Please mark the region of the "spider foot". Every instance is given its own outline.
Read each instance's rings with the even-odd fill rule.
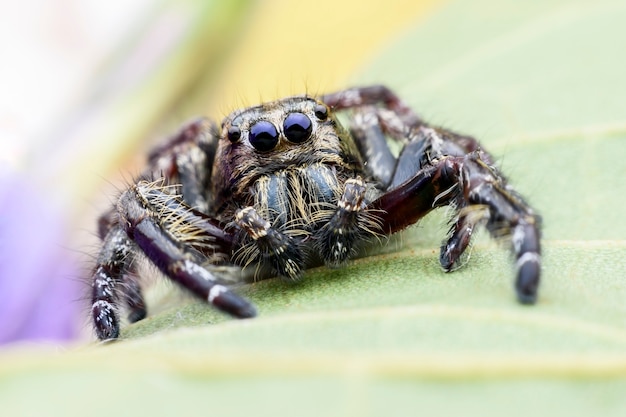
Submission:
[[[463,266],[469,259],[469,255],[466,251],[470,244],[473,233],[478,224],[486,222],[489,216],[489,210],[484,206],[476,205],[466,207],[460,211],[450,231],[450,236],[446,242],[441,246],[439,261],[444,271],[449,272],[453,271]]]
[[[529,217],[522,220],[514,229],[512,241],[513,241],[513,247],[516,257],[516,267],[517,271],[516,284],[516,289],[518,301],[523,304],[534,304],[537,298],[537,294],[541,269],[541,258],[539,244],[539,235],[537,227],[535,223],[536,218]]]
[[[118,315],[114,307],[115,287],[114,289],[115,282],[110,270],[109,265],[100,265],[96,270],[94,274],[94,283],[92,289],[92,316],[97,336],[100,340],[113,339],[119,337],[119,320]]]
[[[239,296],[222,285],[216,285],[211,288],[208,297],[208,302],[223,311],[237,318],[254,318],[257,314],[256,309],[253,304],[244,298]]]
[[[92,308],[92,315],[96,334],[99,340],[115,339],[119,337],[119,320],[115,311],[111,303],[103,300],[100,300],[93,303]]]

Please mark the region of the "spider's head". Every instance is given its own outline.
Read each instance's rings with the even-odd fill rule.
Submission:
[[[233,112],[224,119],[213,169],[214,195],[230,195],[246,189],[261,176],[268,175],[291,167],[319,163],[341,166],[360,164],[360,158],[352,137],[340,124],[331,109],[323,103],[308,96],[294,96]]]

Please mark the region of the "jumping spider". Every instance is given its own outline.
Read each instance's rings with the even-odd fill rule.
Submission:
[[[439,206],[451,206],[455,212],[448,239],[442,244],[439,261],[446,272],[459,267],[475,228],[482,223],[495,238],[508,238],[516,261],[516,291],[520,303],[535,303],[540,274],[540,226],[539,218],[494,167],[492,158],[473,138],[427,124],[386,86],[347,89],[318,99],[308,96],[295,96],[236,111],[224,119],[220,128],[204,119],[194,121],[149,155],[149,167],[144,176],[120,195],[117,205],[99,219],[99,235],[104,242],[93,272],[92,315],[97,337],[104,340],[118,338],[120,305],[127,305],[131,323],[145,318],[146,309],[137,280],[137,257],[145,257],[165,275],[213,306],[239,319],[256,316],[255,306],[229,289],[233,274],[242,276],[246,269],[262,275],[277,275],[296,281],[306,267],[322,263],[332,267],[343,265],[367,241],[405,229]],[[403,146],[397,157],[389,150],[387,136]],[[348,130],[339,123],[336,114],[345,111],[349,118]]]

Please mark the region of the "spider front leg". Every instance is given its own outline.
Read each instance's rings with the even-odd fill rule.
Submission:
[[[219,275],[211,271],[210,264],[228,257],[232,247],[232,237],[219,227],[218,223],[202,213],[186,205],[173,192],[173,187],[162,186],[162,182],[140,181],[122,194],[117,205],[117,221],[110,224],[97,265],[94,271],[92,299],[92,315],[97,336],[101,340],[116,339],[119,335],[118,305],[120,301],[119,290],[131,310],[129,320],[135,321],[145,317],[145,307],[137,283],[131,280],[135,257],[141,253],[164,274],[172,280],[222,311],[239,318],[252,317],[257,313],[251,304],[228,289]]]
[[[251,303],[235,294],[222,284],[219,277],[201,264],[211,261],[211,257],[217,257],[230,251],[230,237],[222,230],[216,227],[205,215],[187,206],[176,198],[168,188],[141,180],[137,185],[126,191],[119,200],[118,209],[123,227],[127,235],[159,270],[172,280],[226,313],[239,318],[253,317],[257,314]]]

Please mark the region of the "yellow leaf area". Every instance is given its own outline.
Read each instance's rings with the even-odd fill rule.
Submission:
[[[210,115],[223,115],[235,109],[294,94],[310,93],[314,95],[346,87],[350,77],[388,43],[415,24],[441,2],[436,0],[404,1],[347,1],[325,0],[310,2],[299,2],[286,0],[260,1],[248,20],[241,25],[239,39],[232,54],[225,65],[223,74],[217,77],[216,89],[211,93],[218,100],[211,100],[206,113]]]

